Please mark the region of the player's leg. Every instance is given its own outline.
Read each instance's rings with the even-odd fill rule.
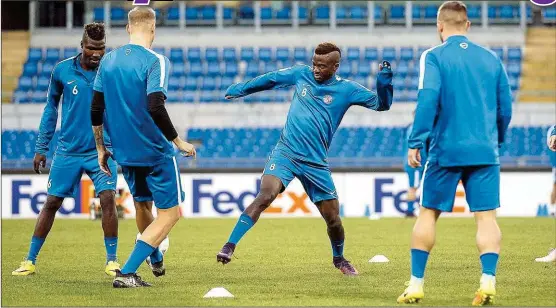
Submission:
[[[27,257],[20,265],[20,267],[12,272],[12,275],[23,276],[35,273],[35,266],[37,257],[53,225],[57,211],[59,210],[65,197],[73,197],[76,188],[82,175],[81,164],[81,160],[75,157],[55,155],[50,169],[49,178],[47,184],[47,199],[39,214],[31,241]]]
[[[461,177],[461,168],[443,168],[429,161],[425,165],[423,173],[423,180],[421,184],[421,208],[412,232],[411,239],[411,275],[409,284],[403,294],[398,297],[397,303],[415,303],[424,298],[424,293],[423,289],[424,281],[424,275],[430,251],[434,248],[436,233],[436,221],[442,212],[451,212],[453,207],[453,203],[458,183]]]
[[[551,201],[551,207],[552,215],[556,215],[556,168],[552,168],[553,178],[553,182],[554,182],[552,190],[550,199]],[[556,248],[551,248],[546,256],[537,258],[534,260],[537,262],[556,262]]]
[[[408,209],[407,207],[406,217],[415,217],[414,211],[415,212],[414,204],[417,199],[417,189],[419,185],[420,176],[419,175],[419,169],[411,168],[406,170],[408,177],[409,186],[407,194],[407,203]]]
[[[116,276],[116,269],[120,269],[120,265],[117,261],[118,227],[118,221],[115,197],[115,193],[117,182],[117,165],[113,159],[109,159],[108,163],[111,173],[111,177],[100,170],[97,155],[92,155],[86,159],[83,167],[86,172],[93,182],[98,198],[99,198],[102,211],[102,227],[104,235],[104,240],[106,252],[105,274],[112,276]]]
[[[462,179],[466,194],[466,198],[470,209],[474,214],[477,225],[476,241],[482,267],[482,275],[480,281],[480,286],[472,303],[474,305],[483,305],[492,304],[495,294],[495,278],[501,243],[501,232],[497,223],[496,216],[496,210],[500,205],[500,165],[469,167],[465,168]]]
[[[230,262],[236,246],[241,239],[253,226],[258,220],[262,212],[268,208],[275,199],[279,193],[283,192],[287,185],[293,180],[294,174],[292,170],[294,167],[291,161],[282,155],[278,153],[272,155],[265,167],[262,178],[260,190],[255,199],[245,210],[239,218],[229,237],[228,241],[223,247],[217,255],[217,261],[226,264]]]
[[[134,199],[134,204],[136,212],[136,223],[139,233],[137,239],[139,238],[144,231],[154,220],[154,216],[152,212],[152,201],[138,201],[138,199]],[[161,276],[165,274],[165,269],[163,261],[163,253],[158,246],[156,247],[152,254],[146,259],[147,264],[150,266],[155,276]]]
[[[148,191],[145,191],[139,194],[144,196],[151,192],[154,203],[158,209],[158,215],[150,225],[146,228],[137,241],[133,250],[130,256],[114,280],[113,286],[117,288],[125,288],[151,285],[142,280],[136,273],[141,263],[145,261],[168,235],[170,231],[177,222],[181,216],[179,206],[184,201],[184,194],[181,185],[181,181],[176,160],[173,158],[155,166],[147,168],[123,167],[124,176],[130,185],[130,181],[136,183],[140,179],[146,179],[147,187]]]

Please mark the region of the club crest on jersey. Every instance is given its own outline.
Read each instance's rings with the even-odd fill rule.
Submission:
[[[131,53],[131,49],[130,48],[126,48],[125,53],[127,55],[129,55]]]
[[[332,96],[328,95],[325,95],[323,98],[324,103],[329,104],[331,103],[333,99]]]

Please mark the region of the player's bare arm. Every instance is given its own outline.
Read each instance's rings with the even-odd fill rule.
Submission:
[[[93,97],[93,101],[91,107],[91,115],[93,132],[97,151],[98,153],[98,160],[100,169],[105,173],[110,176],[111,174],[110,168],[108,166],[108,160],[112,154],[107,149],[104,142],[104,136],[103,132],[104,128],[103,123],[103,117],[105,108],[104,95],[102,92],[94,91]]]

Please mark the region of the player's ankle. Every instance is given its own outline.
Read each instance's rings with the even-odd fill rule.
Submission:
[[[423,286],[424,282],[424,278],[418,278],[412,275],[409,282],[410,286]]]

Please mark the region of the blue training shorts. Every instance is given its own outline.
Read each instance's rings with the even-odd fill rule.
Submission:
[[[93,183],[95,188],[96,196],[101,192],[107,190],[116,190],[117,176],[117,163],[110,157],[108,163],[112,176],[109,176],[101,171],[98,162],[98,155],[96,154],[83,156],[55,154],[51,165],[47,187],[47,194],[63,198],[68,197],[74,197],[78,189],[83,172],[86,172]]]
[[[155,206],[160,209],[168,209],[178,205],[184,201],[185,195],[182,188],[179,169],[175,157],[164,159],[164,161],[154,166],[143,167],[133,166],[122,166],[123,175],[128,185],[134,200],[138,202],[153,201]]]
[[[421,187],[421,205],[426,208],[438,210],[445,212],[451,212],[453,208],[456,191],[460,179],[464,186],[467,201],[471,212],[484,211],[497,209],[500,205],[500,165],[494,165],[469,166],[455,167],[441,167],[435,162],[429,162],[425,163],[423,181]]]
[[[274,151],[269,158],[262,175],[271,175],[277,177],[282,182],[284,190],[288,186],[295,176],[300,180],[307,194],[312,202],[315,203],[326,200],[338,199],[337,193],[335,187],[330,171],[328,167],[320,166],[306,163],[302,161],[290,158],[279,151]]]
[[[407,167],[406,166],[405,171],[408,177],[409,187],[414,188],[418,188],[420,185],[421,177],[422,179],[423,169],[421,168],[415,168]]]

